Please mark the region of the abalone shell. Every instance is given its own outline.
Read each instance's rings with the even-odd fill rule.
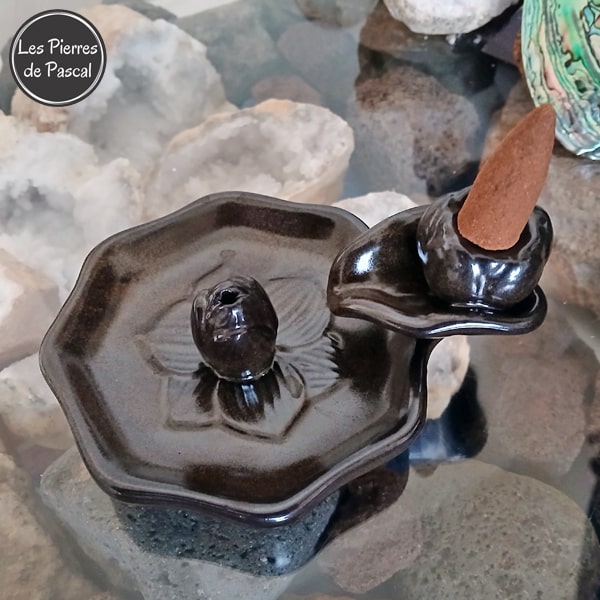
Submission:
[[[556,136],[566,149],[574,153],[596,160],[600,159],[600,0],[524,0],[522,26],[522,52],[523,66],[530,92],[536,105],[551,102],[557,114]]]

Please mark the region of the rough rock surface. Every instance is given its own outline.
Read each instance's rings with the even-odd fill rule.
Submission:
[[[353,134],[347,123],[326,109],[312,105],[280,100],[271,100],[235,113],[215,115],[198,127],[181,133],[170,143],[149,183],[145,208],[148,217],[160,216],[209,193],[230,190],[241,190],[271,195],[298,202],[323,203],[328,204],[338,199],[343,179],[353,147]]]
[[[96,244],[112,233],[140,222],[141,210],[138,174],[126,159],[117,159],[100,167],[93,148],[73,135],[62,133],[41,133],[0,113],[0,247],[42,272],[58,285],[62,299],[69,291],[86,253]]]
[[[57,286],[44,275],[22,263],[11,254],[0,248],[0,369],[37,351],[45,332],[55,316],[60,306]]]
[[[2,597],[11,600],[53,600],[59,597],[63,600],[80,600],[92,597],[97,591],[92,585],[78,575],[69,571],[53,541],[36,520],[31,506],[33,493],[24,474],[16,467],[10,457],[0,453],[0,502],[2,509],[0,516],[0,538],[2,542],[2,559],[0,565],[0,586]]]
[[[426,192],[435,195],[463,187],[471,182],[479,157],[480,147],[480,118],[475,108],[466,98],[451,92],[433,77],[409,66],[399,63],[381,76],[363,78],[356,86],[356,97],[349,102],[347,119],[355,134],[356,148],[353,158],[353,166],[369,188],[377,190],[386,189],[401,191],[409,195]]]
[[[403,22],[413,31],[426,34],[440,34],[465,33],[481,27],[517,1],[515,0],[448,0],[444,2],[439,2],[435,0],[383,0],[392,15],[397,19]]]
[[[63,413],[56,399],[43,378],[38,363],[39,359],[37,353],[11,365],[0,372],[0,419],[15,443],[25,443],[60,450],[65,450],[73,445],[73,437]]]
[[[314,20],[329,26],[351,27],[362,23],[374,8],[379,0],[296,0],[297,4],[307,19]]]
[[[408,600],[426,598],[541,598],[555,600],[570,598],[592,598],[600,571],[600,545],[586,516],[574,502],[555,489],[531,478],[517,475],[472,460],[457,464],[440,466],[432,475],[424,478],[412,473],[401,501],[422,521],[423,549],[413,564],[393,577],[389,592],[390,597]]]
[[[180,19],[176,24],[183,30],[206,46],[208,58],[221,76],[226,95],[231,102],[240,105],[249,98],[251,85],[259,80],[282,70],[282,62],[274,42],[263,26],[259,8],[255,3],[239,0]]]
[[[383,583],[397,572],[410,566],[420,554],[422,547],[421,522],[404,505],[401,498],[392,505],[336,538],[319,554],[318,561],[321,568],[328,572],[339,587],[347,593],[363,594]]]
[[[598,241],[600,237],[600,164],[591,160],[575,157],[560,148],[556,148],[552,159],[546,184],[539,203],[551,215],[555,236],[554,248],[545,277],[542,282],[557,299],[590,309],[600,316],[600,256],[598,252]]]
[[[187,534],[175,538],[159,527],[154,528],[136,525],[134,519],[142,519],[142,513],[123,507],[124,521],[119,519],[115,507],[107,495],[92,481],[77,452],[74,448],[52,465],[42,478],[42,497],[65,527],[73,536],[83,552],[105,571],[108,578],[118,588],[140,593],[145,600],[165,600],[187,598],[242,600],[276,600],[289,584],[290,576],[268,577],[255,575],[202,559],[197,555],[210,551],[210,544],[223,561],[229,560],[228,552],[238,560],[241,566],[245,559],[243,545],[252,556],[258,553],[268,533],[258,531],[241,534],[237,525],[220,522],[216,531],[204,529],[203,518],[198,515],[197,522],[191,529],[192,537]],[[298,527],[278,532],[267,530],[278,545],[300,550],[301,536],[318,537],[318,531],[311,531],[311,526],[323,528],[336,502],[331,506],[327,504],[325,512],[311,523],[303,520]],[[181,512],[183,518],[193,525],[191,514]],[[269,568],[269,560],[265,557],[265,568]]]
[[[17,90],[12,102],[12,114],[30,122],[40,131],[68,131],[95,145],[102,160],[124,157],[129,159],[139,168],[144,170],[152,165],[170,138],[179,131],[198,124],[207,116],[227,107],[220,78],[206,57],[206,47],[174,25],[161,19],[153,21],[134,11],[120,5],[99,5],[81,12],[97,26],[107,46],[107,66],[102,81],[93,93],[81,102],[67,107],[49,107],[38,104]]]
[[[518,338],[490,337],[471,340],[475,368],[478,378],[478,397],[484,411],[488,430],[488,441],[480,456],[483,460],[543,478],[555,479],[565,474],[570,468],[579,453],[584,441],[586,392],[594,382],[596,363],[594,354],[580,341],[555,304],[551,303],[545,323],[536,331]]]
[[[428,418],[433,419],[439,418],[447,406],[453,394],[457,392],[463,382],[469,363],[469,345],[466,336],[453,336],[443,340],[433,351],[429,361],[428,370],[428,407],[427,412]],[[374,192],[363,196],[341,200],[333,205],[349,211],[358,217],[371,227],[383,220],[397,213],[418,206],[411,199],[401,193],[386,191],[388,192]]]

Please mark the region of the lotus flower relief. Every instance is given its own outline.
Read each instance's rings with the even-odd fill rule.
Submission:
[[[260,438],[277,438],[286,434],[302,411],[309,403],[313,404],[337,382],[338,374],[335,359],[336,345],[340,342],[336,334],[327,331],[330,315],[323,292],[313,279],[299,277],[282,277],[261,282],[279,319],[273,368],[258,380],[238,383],[219,378],[207,365],[194,341],[190,325],[190,312],[191,300],[182,300],[166,311],[151,329],[137,337],[136,342],[144,357],[162,375],[161,400],[168,426],[172,428],[193,430],[208,427],[219,427]]]

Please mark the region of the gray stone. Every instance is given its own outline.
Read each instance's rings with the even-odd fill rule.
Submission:
[[[319,564],[332,578],[339,587],[346,592],[358,594],[366,593],[386,581],[397,572],[408,567],[416,560],[422,549],[422,540],[421,523],[404,505],[401,497],[394,504],[362,523],[351,529],[332,541],[318,557]]]
[[[368,187],[375,190],[396,190],[409,195],[426,192],[436,195],[464,186],[471,182],[481,149],[478,130],[481,124],[477,111],[467,99],[451,92],[434,78],[406,65],[398,64],[381,76],[363,79],[356,86],[356,97],[349,101],[347,119],[355,133],[356,148],[353,157],[352,164]]]
[[[321,94],[304,81],[302,78],[296,75],[276,75],[261,80],[252,86],[251,91],[252,98],[257,102],[261,102],[272,98],[291,100],[295,102],[308,103],[318,105],[323,105],[323,100]]]
[[[308,19],[319,21],[327,25],[343,27],[349,27],[357,25],[363,22],[376,5],[379,0],[296,0],[296,3]]]
[[[448,0],[442,3],[436,0],[383,0],[393,16],[404,23],[413,31],[426,34],[445,34],[470,32],[484,25],[501,13],[518,0]]]
[[[9,40],[5,46],[3,47],[0,55],[2,65],[0,69],[0,110],[6,114],[9,114],[11,109],[11,101],[16,89],[16,83],[12,75],[10,68],[10,45],[12,40]]]
[[[561,148],[557,148],[553,155],[546,184],[539,202],[551,215],[555,236],[554,248],[545,277],[542,282],[557,299],[584,307],[593,311],[600,317],[600,255],[598,251],[598,240],[600,240],[600,163],[571,155]]]
[[[352,94],[355,80],[360,72],[355,40],[348,32],[338,29],[327,28],[311,22],[301,22],[291,26],[282,34],[277,43],[279,50],[293,68],[297,72],[326,99],[328,106],[338,112],[342,111],[347,98]]]
[[[139,592],[145,600],[159,599],[164,600],[185,598],[269,600],[278,598],[289,583],[290,575],[275,577],[260,576],[234,569],[213,561],[236,562],[238,566],[257,567],[257,560],[264,571],[284,569],[285,565],[277,565],[277,557],[294,561],[293,550],[305,561],[307,550],[316,543],[335,506],[336,498],[331,497],[300,522],[279,529],[253,530],[227,522],[211,524],[208,518],[179,511],[156,519],[158,513],[137,507],[120,506],[121,519],[110,498],[92,481],[77,452],[71,449],[43,475],[41,489],[43,499],[74,538],[82,551],[100,567],[117,587]],[[280,554],[260,555],[269,547],[280,546]],[[198,557],[211,554],[211,562]]]
[[[421,520],[423,536],[422,551],[412,565],[396,574],[389,585],[390,597],[406,600],[417,599],[467,598],[472,599],[542,598],[546,600],[563,600],[567,598],[593,598],[600,571],[600,545],[586,516],[574,502],[555,489],[534,479],[513,474],[494,467],[471,460],[463,463],[441,466],[426,479],[412,473],[401,501]]]
[[[542,478],[554,480],[568,472],[582,447],[584,440],[586,392],[593,385],[596,366],[595,356],[580,340],[554,303],[550,303],[548,315],[544,324],[536,331],[518,338],[504,337],[486,337],[471,340],[472,354],[478,379],[478,398],[483,408],[487,422],[488,440],[479,458],[483,460]]]
[[[162,7],[150,3],[145,0],[103,0],[102,4],[117,4],[125,6],[139,13],[152,20],[161,19],[171,22],[176,20],[176,15]]]
[[[260,19],[273,40],[277,41],[284,31],[293,24],[304,21],[305,17],[296,3],[291,1],[271,0],[245,0],[253,4],[260,12]]]
[[[182,29],[205,45],[207,49],[207,56],[221,76],[227,97],[232,102],[241,106],[250,96],[250,87],[259,80],[277,73],[282,70],[280,57],[273,41],[262,25],[260,12],[255,4],[243,0],[228,4],[180,19],[176,24]]]
[[[92,584],[68,569],[62,558],[59,550],[47,532],[42,528],[33,511],[35,506],[32,489],[25,475],[15,466],[10,457],[0,453],[0,504],[3,508],[0,512],[0,538],[2,542],[2,560],[0,566],[0,587],[3,598],[14,600],[52,600],[58,598],[62,600],[81,600],[93,596],[97,591]]]

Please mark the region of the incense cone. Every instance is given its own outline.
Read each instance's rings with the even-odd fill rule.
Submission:
[[[554,143],[556,116],[551,104],[544,104],[533,110],[513,128],[503,140],[494,153],[483,165],[458,215],[457,223],[460,234],[475,245],[490,251],[507,250],[518,242],[542,190],[547,176]]]

